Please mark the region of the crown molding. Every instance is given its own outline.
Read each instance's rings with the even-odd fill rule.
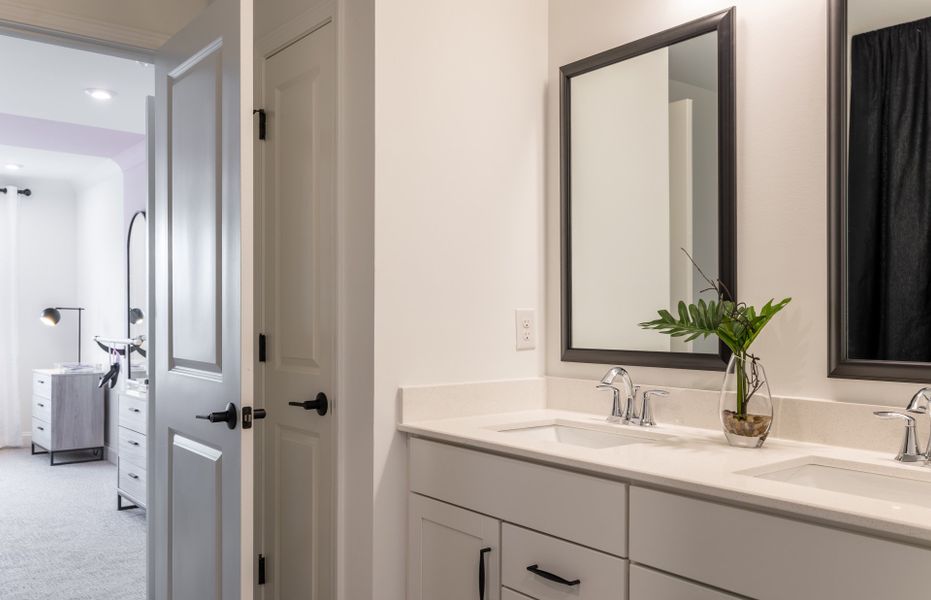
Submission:
[[[57,10],[32,6],[19,0],[0,0],[0,21],[21,25],[31,28],[64,33],[70,35],[115,44],[149,50],[158,49],[170,36],[161,32],[111,23]]]

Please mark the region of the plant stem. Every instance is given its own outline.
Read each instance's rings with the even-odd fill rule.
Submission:
[[[737,389],[736,392],[736,406],[737,418],[741,420],[745,419],[746,403],[747,399],[746,397],[748,384],[746,372],[746,357],[742,355],[735,355],[735,373]]]

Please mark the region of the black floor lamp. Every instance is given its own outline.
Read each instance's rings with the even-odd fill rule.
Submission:
[[[43,309],[39,319],[47,326],[56,326],[61,320],[61,310],[77,311],[78,315],[78,330],[77,345],[78,363],[81,364],[81,319],[84,308],[76,307],[51,307]]]

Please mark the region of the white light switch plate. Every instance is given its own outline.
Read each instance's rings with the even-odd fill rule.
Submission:
[[[516,350],[526,350],[535,349],[536,345],[536,328],[535,311],[532,309],[517,309],[515,312],[516,346]]]

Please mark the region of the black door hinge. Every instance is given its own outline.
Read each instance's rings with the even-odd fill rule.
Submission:
[[[258,343],[258,358],[259,362],[266,362],[266,334],[259,334]]]
[[[266,582],[266,557],[262,554],[258,554],[258,585],[264,585]]]
[[[259,114],[259,134],[258,136],[259,140],[266,140],[266,129],[267,117],[265,109],[254,109],[253,114]]]

